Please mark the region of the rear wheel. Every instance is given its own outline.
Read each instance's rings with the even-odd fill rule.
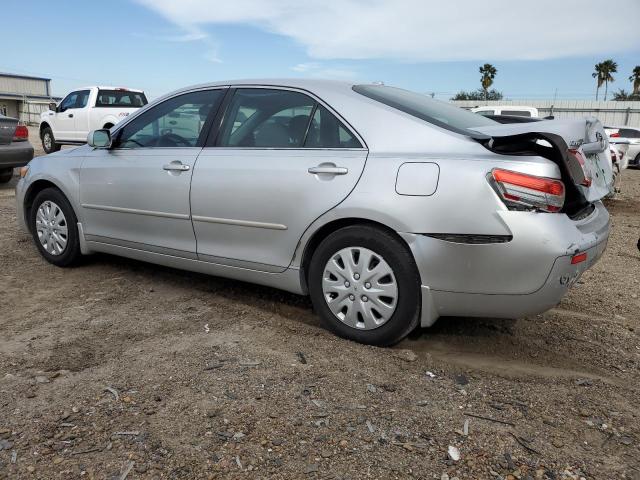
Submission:
[[[58,190],[54,188],[47,188],[37,194],[30,211],[30,229],[38,250],[46,260],[55,265],[62,267],[70,266],[76,262],[81,256],[78,231],[76,226],[77,220],[72,208],[65,196]]]
[[[8,168],[10,169],[0,169],[0,184],[5,183],[7,183],[12,179],[13,175],[13,168]]]
[[[406,337],[418,324],[420,308],[420,278],[411,252],[401,240],[387,231],[369,226],[352,226],[338,230],[323,240],[313,255],[309,271],[309,289],[314,308],[318,312],[326,327],[341,337],[367,344],[386,346],[394,344]]]
[[[52,131],[50,127],[45,127],[42,132],[41,138],[42,140],[42,145],[44,150],[47,154],[55,152],[60,150],[61,145],[55,142],[55,138]]]

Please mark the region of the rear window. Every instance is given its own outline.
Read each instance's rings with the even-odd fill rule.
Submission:
[[[503,115],[520,116],[527,117],[531,117],[531,113],[530,111],[510,110],[501,110],[501,114]]]
[[[447,103],[433,99],[424,95],[398,88],[379,85],[356,85],[352,87],[354,91],[365,96],[432,124],[454,132],[477,138],[486,138],[486,135],[473,131],[474,127],[497,125],[495,121]]]
[[[141,92],[135,92],[123,90],[99,90],[96,102],[96,107],[108,107],[131,108],[140,108],[148,103],[145,95]]]

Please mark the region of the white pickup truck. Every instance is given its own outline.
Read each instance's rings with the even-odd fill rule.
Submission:
[[[147,98],[142,90],[101,86],[79,88],[70,93],[57,105],[53,102],[49,104],[49,110],[41,114],[40,125],[40,136],[45,153],[57,152],[63,144],[81,144],[86,143],[88,134],[91,130],[107,128],[111,127],[137,109],[147,104]]]

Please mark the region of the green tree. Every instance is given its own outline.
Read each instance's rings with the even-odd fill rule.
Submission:
[[[489,87],[493,84],[493,81],[497,73],[497,69],[492,65],[487,63],[480,67],[479,68],[479,72],[481,75],[481,85],[485,95],[485,100],[487,100]]]
[[[632,74],[629,78],[629,81],[633,83],[633,95],[640,95],[640,66],[636,66],[633,70]]]
[[[597,79],[597,84],[596,101],[598,98],[598,92],[603,83],[605,86],[605,91],[604,100],[606,101],[607,97],[608,87],[608,83],[612,82],[615,80],[612,74],[617,72],[617,63],[611,59],[608,59],[604,61],[595,65],[595,71],[592,75],[592,77]]]
[[[492,89],[486,92],[481,88],[480,88],[475,91],[465,92],[467,91],[461,91],[456,94],[451,100],[470,100],[474,101],[491,100],[503,100],[503,94],[495,89]]]

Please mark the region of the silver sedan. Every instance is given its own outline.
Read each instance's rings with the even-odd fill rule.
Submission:
[[[137,111],[110,130],[91,131],[87,145],[34,159],[22,172],[17,188],[17,218],[46,260],[61,267],[75,264],[81,255],[104,252],[199,272],[257,283],[311,296],[314,308],[328,328],[343,337],[370,344],[389,345],[399,341],[418,325],[431,326],[439,316],[516,317],[542,312],[556,304],[579,276],[601,256],[610,231],[609,215],[600,200],[611,188],[611,166],[607,163],[608,145],[602,126],[594,119],[505,125],[415,93],[387,86],[311,80],[248,80],[201,85],[173,92]]]

